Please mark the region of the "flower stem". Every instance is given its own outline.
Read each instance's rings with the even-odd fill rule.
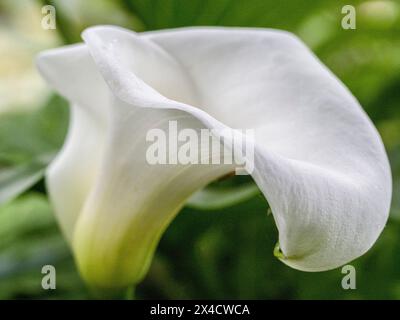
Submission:
[[[136,287],[133,286],[129,287],[126,291],[125,296],[125,300],[135,300],[135,288]]]

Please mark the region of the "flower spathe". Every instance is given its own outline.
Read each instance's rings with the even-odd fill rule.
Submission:
[[[338,267],[364,254],[375,242],[387,222],[391,196],[391,173],[384,147],[376,130],[356,100],[344,86],[309,50],[298,38],[288,32],[265,29],[217,28],[186,28],[153,32],[137,33],[112,26],[97,26],[83,31],[84,43],[43,52],[38,58],[38,68],[49,84],[70,101],[72,111],[69,132],[63,148],[47,172],[47,183],[51,201],[62,229],[72,248],[81,274],[88,283],[98,288],[119,288],[139,282],[146,273],[156,246],[163,232],[191,194],[216,179],[232,171],[232,164],[153,166],[146,162],[146,132],[153,128],[167,129],[169,120],[176,120],[180,127],[199,129],[254,128],[254,169],[251,175],[269,203],[279,232],[280,259],[289,266],[303,271],[322,271]]]

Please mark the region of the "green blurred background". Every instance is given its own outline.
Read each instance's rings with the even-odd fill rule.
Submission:
[[[290,269],[275,258],[272,253],[278,234],[266,201],[246,179],[234,178],[215,183],[194,199],[174,220],[161,240],[148,275],[136,290],[136,299],[164,298],[327,299],[400,299],[400,2],[392,0],[359,1],[233,0],[65,0],[44,1],[24,0],[0,0],[0,299],[29,298],[55,298],[78,299],[95,298],[85,287],[78,275],[68,248],[57,226],[47,199],[43,179],[43,170],[62,144],[68,123],[68,107],[66,102],[48,89],[36,72],[33,62],[34,55],[43,49],[80,41],[80,33],[85,27],[97,24],[116,24],[138,31],[197,25],[264,27],[286,29],[299,35],[329,68],[346,84],[361,103],[381,133],[391,161],[394,183],[392,211],[388,224],[375,246],[366,254],[352,263],[357,270],[357,290],[343,290],[341,269],[319,273],[306,273]],[[41,287],[41,267],[46,264],[55,265],[57,272],[57,289],[45,291]],[[41,26],[41,7],[47,4],[55,5],[57,17],[57,30],[43,30]],[[357,13],[357,30],[345,30],[341,28],[342,8],[346,4],[354,5]]]

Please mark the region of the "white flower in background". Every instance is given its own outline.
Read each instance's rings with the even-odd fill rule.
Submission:
[[[146,161],[146,133],[153,128],[166,129],[170,120],[176,120],[181,128],[210,129],[255,129],[255,152],[253,178],[267,199],[279,231],[280,259],[289,266],[303,271],[322,271],[338,267],[364,254],[374,243],[385,226],[391,201],[391,173],[386,154],[378,133],[356,100],[337,78],[292,34],[276,30],[224,28],[187,28],[137,34],[117,27],[100,26],[87,29],[82,36],[86,43],[43,52],[38,59],[38,67],[47,81],[71,102],[72,116],[69,133],[64,147],[47,172],[47,182],[51,200],[63,231],[72,247],[81,273],[88,283],[97,288],[123,287],[139,282],[146,273],[156,246],[163,232],[191,194],[214,180],[231,172],[233,165],[149,165]]]
[[[51,31],[42,29],[41,24],[41,7],[32,1],[21,1],[3,0],[0,4],[0,113],[22,110],[40,107],[49,94],[49,91],[45,83],[38,73],[33,62],[33,57],[39,52],[47,48],[53,47],[59,44],[56,33]]]

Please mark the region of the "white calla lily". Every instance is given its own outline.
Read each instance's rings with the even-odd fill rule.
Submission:
[[[391,201],[391,173],[386,154],[378,133],[356,100],[338,79],[293,35],[282,31],[262,29],[218,28],[187,28],[137,34],[117,27],[100,26],[87,29],[82,35],[85,43],[44,52],[38,57],[38,66],[42,74],[54,88],[71,102],[72,115],[69,133],[63,149],[47,171],[47,182],[51,200],[63,231],[71,244],[81,273],[91,285],[102,288],[122,287],[136,283],[145,275],[154,251],[162,233],[192,193],[233,170],[233,165],[150,165],[146,160],[146,132],[153,128],[166,129],[170,120],[176,120],[181,128],[234,128],[255,130],[255,146],[253,178],[268,201],[279,231],[280,257],[283,262],[296,269],[307,271],[321,271],[335,268],[364,254],[374,243],[385,226]]]

